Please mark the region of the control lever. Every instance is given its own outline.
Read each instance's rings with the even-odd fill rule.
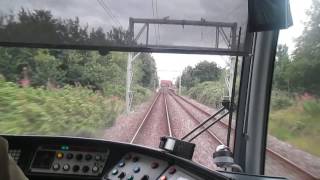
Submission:
[[[192,159],[194,151],[195,145],[195,144],[188,142],[183,141],[172,137],[166,136],[162,137],[161,136],[160,141],[159,148],[164,150],[170,153],[171,154],[188,159]]]
[[[232,153],[229,148],[229,147],[224,145],[221,145],[217,146],[216,150],[213,154],[213,160],[217,167],[221,168],[230,169],[230,167],[232,171],[243,172],[242,168],[238,164],[234,163],[234,159],[233,158]]]
[[[165,136],[160,138],[160,141],[159,148],[164,150],[174,155],[188,159],[192,159],[193,154],[194,152],[195,144],[191,143],[192,139],[193,140],[204,132],[227,115],[230,113],[230,104],[231,106],[230,100],[226,99],[222,101],[222,103],[223,107],[214,114],[209,117],[183,137],[182,136],[181,140],[171,137]],[[212,119],[215,119],[215,120],[211,122],[208,126],[204,128],[193,136],[187,141],[185,139],[194,133],[199,129],[202,127]],[[216,118],[217,115],[226,110],[228,111],[226,112],[216,119],[214,118]]]

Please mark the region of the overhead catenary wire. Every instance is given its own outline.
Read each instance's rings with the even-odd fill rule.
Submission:
[[[122,26],[120,22],[116,16],[115,16],[110,7],[106,4],[104,0],[100,0],[100,1],[107,11],[107,13],[108,11],[113,20],[118,26]]]
[[[118,19],[114,16],[111,10],[106,3],[102,0],[97,0],[97,1],[99,4],[107,14],[114,24],[116,26],[122,27],[120,26],[122,26]]]
[[[115,12],[111,9],[113,8],[109,8],[111,12],[115,18],[121,26],[122,27],[124,27],[120,21],[116,13],[113,13]],[[111,5],[109,1],[110,0],[105,0],[105,2],[107,6],[107,7],[111,7]]]

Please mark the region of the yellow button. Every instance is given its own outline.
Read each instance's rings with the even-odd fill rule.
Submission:
[[[58,159],[62,159],[63,157],[63,153],[61,152],[57,152],[56,156]]]

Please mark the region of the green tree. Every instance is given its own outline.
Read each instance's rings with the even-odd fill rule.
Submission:
[[[222,75],[223,71],[221,68],[219,68],[215,62],[214,62],[203,61],[199,63],[193,68],[190,66],[186,67],[183,72],[182,74],[181,81],[182,85],[189,89],[199,83],[201,83],[207,81],[219,81]]]
[[[320,95],[320,80],[319,76],[320,68],[320,25],[319,27],[320,21],[320,1],[314,0],[311,9],[307,13],[310,19],[306,24],[303,32],[301,36],[297,39],[297,43],[296,48],[293,54],[293,60],[291,65],[289,69],[290,79],[291,81],[290,86],[294,88],[295,91],[300,92],[307,92],[315,94]]]
[[[273,83],[274,81],[274,87],[278,89],[283,90],[290,91],[290,75],[288,71],[288,69],[290,65],[290,59],[288,53],[288,49],[287,45],[279,45],[277,48],[276,60],[275,65],[274,74],[273,79],[274,77]]]

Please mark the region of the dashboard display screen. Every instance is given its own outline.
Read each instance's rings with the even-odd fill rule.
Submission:
[[[36,154],[35,158],[32,164],[32,168],[46,169],[50,169],[55,157],[55,152],[53,151],[38,151]]]

